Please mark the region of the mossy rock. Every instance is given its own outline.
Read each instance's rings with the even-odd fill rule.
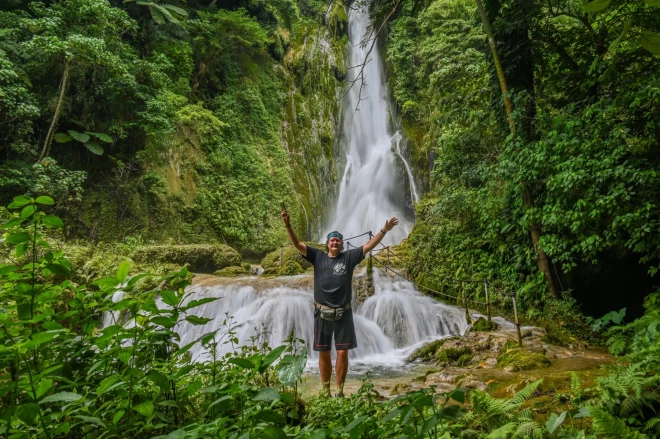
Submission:
[[[473,331],[484,332],[491,331],[497,329],[497,324],[490,322],[486,319],[482,317],[479,317],[477,321],[473,323],[472,327]]]
[[[435,360],[439,363],[454,364],[458,364],[459,359],[463,358],[463,362],[467,358],[466,355],[473,355],[472,349],[468,347],[459,347],[455,348],[451,347],[442,350],[438,353]]]
[[[462,355],[456,360],[456,365],[460,366],[461,367],[467,366],[472,360],[475,356],[475,354],[471,353],[466,353]]]
[[[313,266],[304,259],[297,249],[292,246],[286,246],[281,249],[282,255],[282,266],[284,267],[289,260],[297,263],[301,267],[303,271]],[[264,256],[261,262],[261,265],[264,270],[264,274],[279,274],[280,262],[280,248]],[[325,245],[311,242],[305,242],[307,246],[316,248],[325,251]],[[270,270],[275,268],[278,270]]]
[[[279,274],[287,276],[295,275],[303,273],[304,271],[300,264],[294,261],[290,260],[285,262],[279,271]]]
[[[439,348],[444,344],[447,339],[440,339],[431,342],[415,350],[406,360],[407,362],[411,362],[419,359],[423,361],[429,361],[436,357],[436,353]]]
[[[565,329],[556,324],[548,324],[544,326],[546,333],[541,339],[541,341],[550,344],[558,346],[566,347],[573,343],[573,340],[571,340],[571,334]]]
[[[226,267],[216,271],[213,274],[217,276],[226,277],[241,276],[245,276],[250,274],[250,270],[245,268],[244,266],[229,266],[231,267]]]
[[[135,260],[142,263],[169,263],[183,266],[187,264],[190,271],[200,273],[211,273],[223,268],[233,266],[239,266],[241,263],[241,258],[238,252],[232,248],[223,244],[209,245],[200,244],[198,245],[169,245],[145,246],[137,248],[134,255]]]
[[[509,342],[501,351],[502,353],[497,357],[498,366],[502,368],[506,368],[511,371],[531,370],[550,366],[551,362],[546,356],[540,353],[527,350],[519,347],[511,348]]]
[[[408,383],[397,383],[393,388],[391,392],[391,395],[396,395],[400,394],[407,393],[412,389],[412,386]]]

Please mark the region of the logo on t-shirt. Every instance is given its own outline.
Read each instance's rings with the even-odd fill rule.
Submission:
[[[346,266],[343,262],[339,262],[333,265],[333,274],[337,276],[341,276],[347,272]]]

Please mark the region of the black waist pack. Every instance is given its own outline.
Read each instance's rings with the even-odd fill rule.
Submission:
[[[335,321],[340,320],[345,312],[351,308],[350,304],[345,305],[339,308],[333,308],[314,302],[314,306],[319,312],[322,319],[330,321]]]

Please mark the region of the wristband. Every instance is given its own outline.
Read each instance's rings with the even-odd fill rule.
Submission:
[[[381,230],[381,234],[382,232],[384,236],[387,232],[382,229]]]

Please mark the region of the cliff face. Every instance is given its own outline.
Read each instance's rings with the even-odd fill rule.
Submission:
[[[340,126],[339,92],[345,72],[346,16],[343,3],[334,1],[329,8],[321,7],[316,15],[301,18],[289,28],[280,27],[274,32],[268,53],[240,57],[232,74],[219,92],[213,93],[194,103],[175,93],[162,97],[162,105],[167,105],[173,128],[166,136],[161,133],[147,136],[145,148],[112,169],[112,184],[90,177],[83,200],[71,213],[75,225],[68,230],[70,238],[89,238],[106,242],[127,239],[141,242],[194,243],[221,242],[231,245],[247,255],[258,255],[277,247],[287,239],[279,219],[280,203],[284,202],[301,237],[311,239],[323,224],[327,208],[334,200],[339,174],[340,137],[337,133]],[[181,63],[193,68],[193,56],[184,50],[185,59]]]

